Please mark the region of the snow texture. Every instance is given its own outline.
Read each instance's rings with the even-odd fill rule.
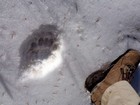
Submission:
[[[139,12],[140,8],[140,0],[0,0],[0,105],[90,105],[89,93],[87,93],[84,87],[84,83],[87,76],[94,71],[100,68],[104,63],[112,61],[120,55],[130,48],[140,50],[140,16]],[[55,65],[54,67],[48,70],[48,59],[42,59],[38,67],[36,63],[33,67],[30,66],[29,69],[25,61],[21,63],[21,61],[24,61],[21,52],[29,49],[30,43],[23,44],[34,34],[35,30],[39,30],[42,25],[58,26],[53,32],[58,30],[59,31],[60,40],[63,44],[59,46],[65,49],[62,51],[56,50],[53,55],[58,55],[51,59]],[[37,74],[32,76],[32,69],[37,67]],[[27,66],[26,70],[21,70],[21,65]],[[22,46],[27,47],[27,49],[22,48]],[[22,82],[22,75],[24,79]],[[49,55],[44,57],[50,57]],[[38,68],[42,66],[42,69]]]

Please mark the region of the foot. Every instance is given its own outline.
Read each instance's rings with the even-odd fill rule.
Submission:
[[[108,70],[112,65],[108,62],[106,63],[98,70],[90,74],[86,79],[85,83],[85,87],[90,93],[96,85],[104,79],[106,75],[109,70]]]
[[[134,50],[128,50],[127,52],[122,55],[124,56],[120,56],[118,60],[116,60],[116,62],[113,66],[109,71],[103,80],[97,84],[94,88],[91,93],[91,100],[97,105],[101,105],[101,99],[104,92],[108,87],[117,82],[122,80],[126,80],[126,81],[130,82],[132,78],[132,76],[137,67],[140,60],[140,53],[138,51]]]

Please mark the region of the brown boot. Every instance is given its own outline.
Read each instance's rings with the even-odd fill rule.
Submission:
[[[121,58],[127,53],[132,49],[130,49],[128,50],[123,54],[113,61],[112,63],[108,62],[104,64],[102,65],[104,66],[100,66],[102,67],[98,70],[90,74],[86,79],[85,83],[85,87],[90,93],[96,85],[103,80],[111,69],[118,61],[119,59],[120,61],[120,57]]]
[[[90,74],[86,79],[85,83],[85,87],[90,93],[96,85],[104,79],[107,74],[109,70],[108,70],[111,66],[112,65],[108,62],[104,64],[103,65],[99,70],[98,70]]]
[[[97,105],[101,105],[101,99],[104,92],[109,86],[119,81],[124,80],[128,81],[129,82],[131,81],[132,75],[136,69],[138,65],[138,64],[140,61],[140,53],[138,51],[134,50],[128,50],[130,51],[126,51],[128,52],[122,55],[124,56],[119,57],[119,58],[112,68],[109,71],[104,79],[99,83],[95,86],[91,93],[91,100]]]

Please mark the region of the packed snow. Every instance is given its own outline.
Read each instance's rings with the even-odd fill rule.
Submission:
[[[140,8],[140,0],[0,0],[0,105],[91,105],[89,94],[84,87],[84,83],[87,76],[98,69],[104,64],[112,61],[117,58],[120,54],[124,53],[127,49],[131,48],[135,49],[140,50],[140,16],[139,12]],[[62,41],[62,49],[56,51],[50,58],[42,60],[41,63],[34,65],[27,69],[23,73],[20,69],[20,61],[22,57],[20,55],[20,50],[23,43],[25,39],[29,36],[37,29],[42,25],[47,25],[45,24],[55,25],[61,30],[60,37]],[[38,69],[35,72],[31,69]],[[51,64],[48,66],[46,65]]]

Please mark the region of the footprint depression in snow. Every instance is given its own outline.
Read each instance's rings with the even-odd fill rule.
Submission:
[[[40,28],[33,31],[32,35],[30,35],[25,39],[20,48],[20,58],[21,56],[20,64],[19,69],[20,67],[19,75],[21,75],[21,79],[25,80],[28,79],[35,79],[43,77],[48,73],[55,69],[56,68],[61,64],[62,60],[61,54],[62,50],[62,41],[60,38],[60,31],[59,31],[57,26],[55,25],[42,25],[39,27]]]

